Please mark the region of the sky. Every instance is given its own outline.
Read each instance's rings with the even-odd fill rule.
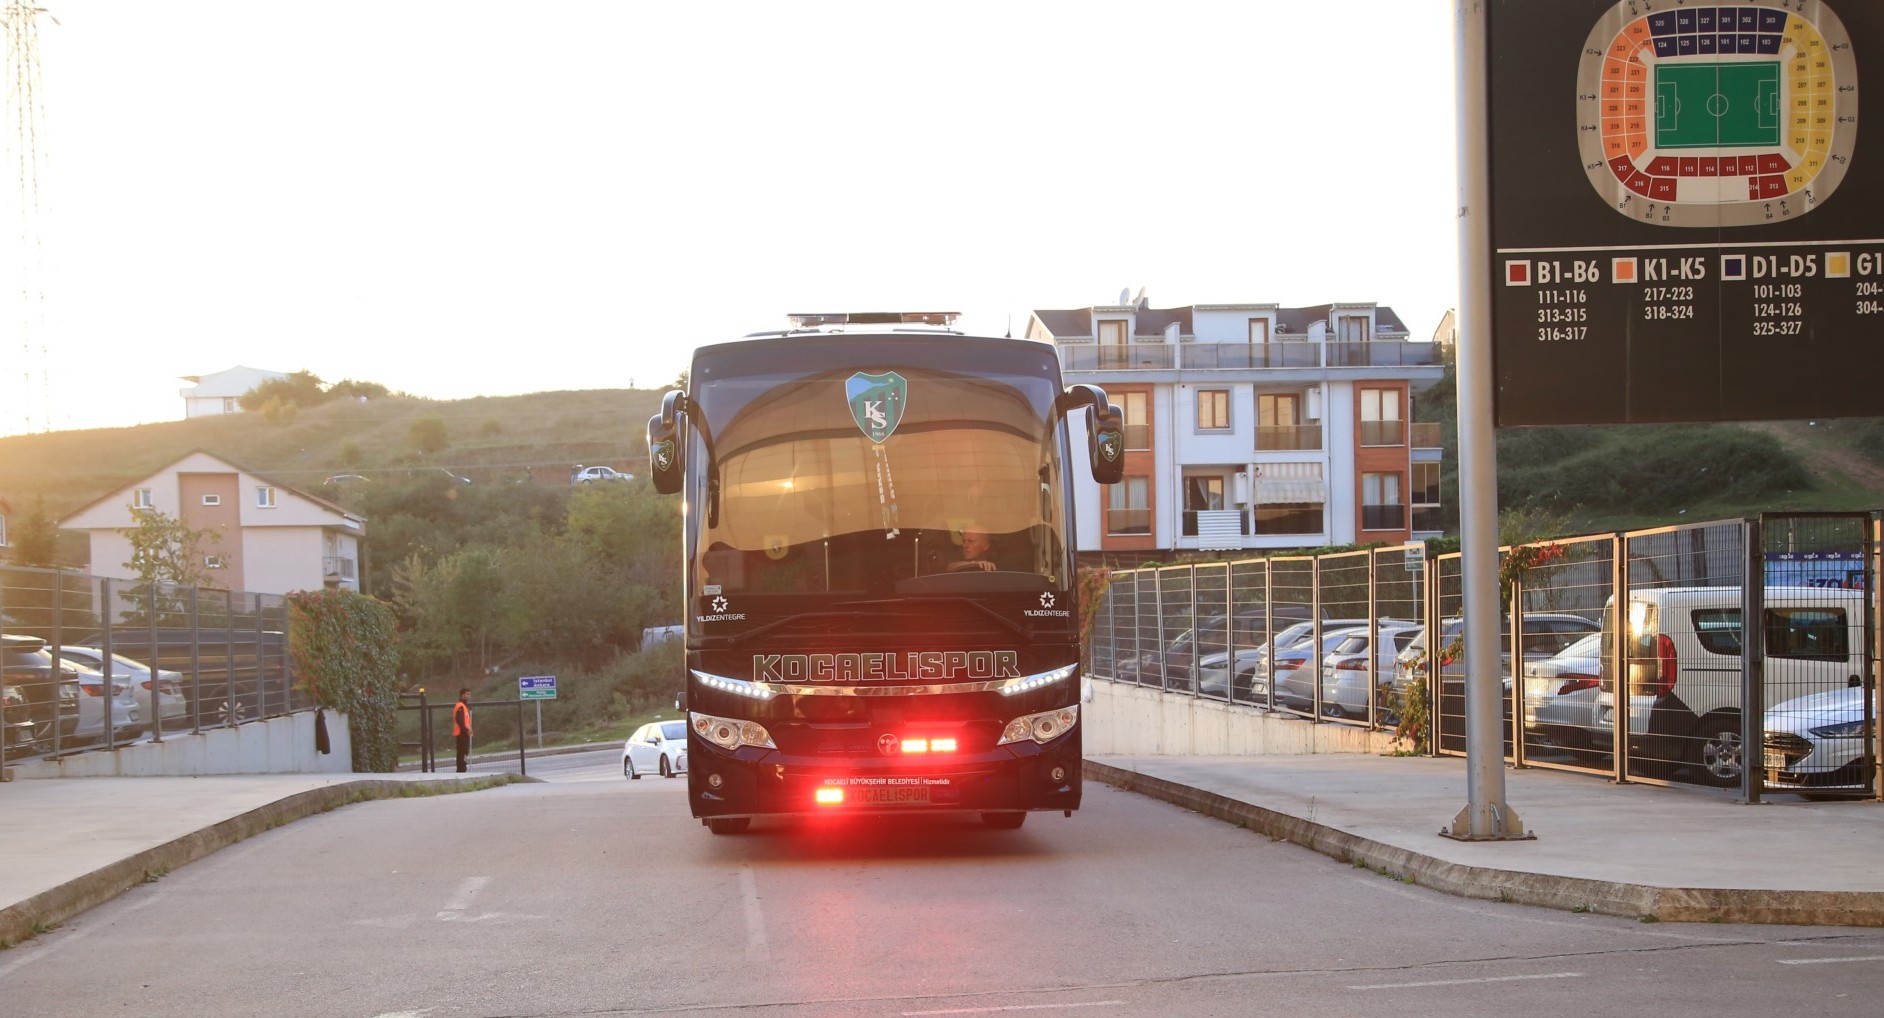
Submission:
[[[439,400],[559,390],[664,387],[686,368],[693,347],[785,325],[791,311],[952,310],[971,334],[1021,334],[1030,310],[1108,304],[1142,289],[1151,304],[1376,302],[1396,309],[1416,339],[1426,339],[1457,300],[1457,201],[1452,3],[1427,0],[1340,7],[1294,2],[823,2],[667,4],[562,0],[379,0],[375,2],[39,0],[35,92],[8,91],[0,201],[0,435],[181,419],[183,379],[239,365],[360,380]]]

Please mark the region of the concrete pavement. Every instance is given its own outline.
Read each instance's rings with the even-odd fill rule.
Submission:
[[[1669,920],[1884,926],[1884,804],[1780,802],[1741,806],[1715,790],[1611,785],[1597,778],[1546,770],[1507,771],[1507,801],[1536,839],[1474,843],[1439,836],[1467,802],[1465,761],[1356,754],[1202,757],[1098,755],[1088,760],[1087,779],[1149,795],[1445,893],[1564,909]],[[360,799],[478,789],[519,779],[514,775],[401,773],[385,775],[255,775],[179,778],[71,778],[0,783],[0,945],[18,942],[154,877],[263,830]]]

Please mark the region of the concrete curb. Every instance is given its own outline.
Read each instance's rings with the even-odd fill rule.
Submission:
[[[178,868],[228,846],[287,823],[358,801],[475,791],[526,780],[510,773],[421,781],[366,778],[305,790],[140,852],[0,910],[0,950],[16,945],[140,884],[153,881]]]
[[[1846,926],[1884,926],[1884,892],[1793,891],[1708,888],[1675,888],[1550,875],[1449,862],[1414,850],[1376,841],[1219,794],[1086,759],[1085,776],[1127,791],[1148,795],[1387,876],[1457,896],[1659,921]]]

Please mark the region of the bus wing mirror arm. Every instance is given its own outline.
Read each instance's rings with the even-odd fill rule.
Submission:
[[[683,390],[670,390],[663,398],[661,411],[649,419],[647,431],[651,478],[656,491],[663,494],[672,494],[681,491],[685,469],[683,422],[698,432],[707,461],[706,507],[708,527],[717,526],[719,510],[719,488],[715,447],[710,430],[703,416],[697,413],[698,406]]]

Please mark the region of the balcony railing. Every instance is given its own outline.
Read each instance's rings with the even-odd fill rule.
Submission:
[[[1187,537],[1195,537],[1200,535],[1200,517],[1220,523],[1234,516],[1239,535],[1246,536],[1250,533],[1248,515],[1236,510],[1184,510],[1183,515],[1183,535]]]
[[[1058,346],[1062,367],[1065,371],[1162,370],[1181,368],[1192,370],[1285,368],[1426,366],[1439,363],[1436,344],[1428,342],[1375,341],[1361,342],[1321,342],[1302,340],[1286,340],[1263,343],[1209,343],[1100,345],[1089,343],[1065,343]]]
[[[1150,508],[1107,508],[1106,513],[1106,533],[1113,535],[1149,535],[1151,531],[1150,526]]]
[[[1442,448],[1443,444],[1443,427],[1440,423],[1427,422],[1423,423],[1411,423],[1410,428],[1411,446],[1415,448],[1430,449]]]
[[[1396,420],[1362,420],[1360,424],[1360,444],[1364,446],[1399,446],[1404,444],[1405,436],[1404,422]]]
[[[323,577],[326,579],[353,580],[356,574],[356,562],[350,558],[329,556],[323,558]]]
[[[1362,505],[1362,530],[1398,530],[1405,529],[1406,507],[1401,505]]]
[[[1437,505],[1417,505],[1412,507],[1411,516],[1412,521],[1411,530],[1415,532],[1444,532],[1444,520],[1442,514],[1442,507]]]
[[[1123,429],[1125,441],[1125,447],[1127,451],[1147,451],[1151,449],[1150,426],[1145,424],[1126,424]]]
[[[1255,447],[1256,451],[1319,451],[1322,447],[1322,429],[1319,424],[1308,425],[1258,426],[1256,430]]]
[[[1255,532],[1259,535],[1284,534],[1321,534],[1324,530],[1322,507],[1271,506],[1256,506],[1255,513]]]

